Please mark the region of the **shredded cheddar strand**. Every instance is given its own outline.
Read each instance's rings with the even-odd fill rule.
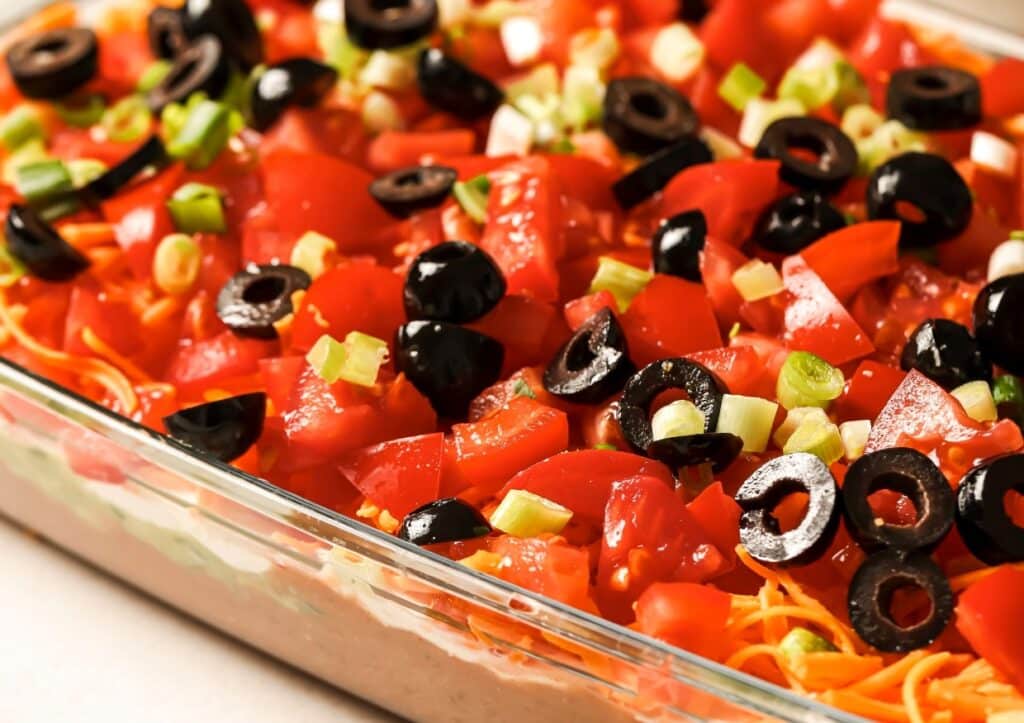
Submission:
[[[819,699],[825,703],[872,720],[894,723],[907,723],[909,719],[903,705],[898,703],[888,703],[845,690],[823,692]]]
[[[908,672],[902,684],[901,691],[902,700],[911,723],[926,723],[917,695],[918,688],[922,686],[925,680],[939,671],[951,658],[950,652],[941,652],[927,657],[916,663]]]
[[[913,651],[891,665],[877,672],[846,688],[847,691],[870,697],[899,684],[910,669],[928,654],[924,651]]]
[[[153,380],[148,373],[141,369],[133,362],[119,353],[96,335],[90,327],[84,327],[81,332],[81,337],[84,344],[98,356],[109,362],[120,370],[131,380],[138,383],[152,383]]]
[[[71,245],[80,251],[92,248],[116,243],[114,225],[107,223],[79,223],[62,225],[59,230],[63,238]]]
[[[949,582],[952,589],[955,593],[962,591],[971,585],[984,579],[998,570],[995,566],[974,571],[949,578]],[[1009,566],[1024,571],[1024,563],[1017,563]]]
[[[144,327],[149,328],[156,327],[163,323],[179,312],[183,307],[183,299],[175,296],[166,296],[148,305],[144,311],[140,314],[140,321]]]

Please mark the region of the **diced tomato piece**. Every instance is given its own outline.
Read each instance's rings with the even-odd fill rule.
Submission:
[[[365,262],[351,262],[331,269],[314,281],[305,294],[292,326],[292,343],[297,350],[307,352],[323,334],[329,334],[340,341],[351,331],[358,331],[391,342],[396,329],[406,320],[402,298],[403,280],[389,269]]]
[[[985,115],[991,117],[1005,117],[1024,112],[1024,60],[1016,58],[1002,58],[981,78],[982,92],[982,106]]]
[[[725,492],[721,482],[716,482],[703,490],[693,501],[687,505],[687,509],[708,535],[722,555],[731,562],[736,558],[735,550],[739,542],[739,522],[742,510],[732,497]]]
[[[727,568],[727,562],[683,502],[662,479],[641,476],[615,482],[606,508],[603,538],[598,567],[597,598],[602,612],[612,620],[623,622],[633,619],[632,605],[648,586],[656,582],[704,582]]]
[[[309,365],[304,356],[282,356],[259,360],[258,367],[262,382],[269,399],[277,411],[287,409],[297,380]]]
[[[539,23],[544,44],[545,55],[560,64],[565,64],[568,60],[569,43],[572,36],[579,31],[596,25],[593,3],[588,0],[539,0],[535,7],[535,16]]]
[[[455,472],[461,479],[485,492],[495,492],[521,470],[534,463],[565,450],[569,442],[569,428],[567,416],[564,412],[541,404],[527,397],[515,397],[505,408],[486,418],[475,422],[454,425],[452,429],[452,442]]]
[[[479,245],[489,253],[504,273],[510,294],[525,293],[542,301],[553,302],[558,299],[559,282],[556,264],[564,249],[561,209],[562,204],[557,180],[548,161],[541,157],[531,157],[510,164],[490,174],[492,184],[488,207],[488,221]]]
[[[700,257],[700,264],[703,281],[721,327],[728,328],[740,321],[740,309],[745,302],[732,282],[734,272],[748,262],[748,258],[736,248],[713,237],[708,237]]]
[[[384,231],[392,229],[394,222],[370,196],[368,188],[374,177],[362,169],[339,158],[315,153],[299,153],[281,148],[261,160],[260,168],[269,209],[279,229],[292,243],[308,231],[316,231],[332,239],[342,253],[379,248]]]
[[[119,163],[133,151],[138,144],[118,142],[93,136],[88,130],[69,127],[63,127],[54,131],[49,146],[50,154],[54,157],[64,159],[78,159],[89,158],[99,160],[111,167]]]
[[[564,305],[564,317],[571,330],[575,331],[595,314],[606,308],[615,313],[617,307],[613,296],[606,289],[599,292],[571,300]]]
[[[84,281],[75,286],[71,294],[65,327],[64,349],[73,354],[89,355],[93,353],[82,339],[82,331],[87,327],[102,341],[123,355],[130,355],[141,347],[144,342],[140,325],[128,299],[116,298],[114,291],[104,291],[96,284]]]
[[[1020,601],[1024,599],[1024,572],[1009,566],[1004,566],[973,584],[960,594],[956,610],[956,626],[977,653],[1002,672],[1019,688],[1024,688],[1024,628],[1019,623]]]
[[[501,300],[497,306],[482,318],[468,326],[499,340],[505,348],[505,369],[512,370],[548,361],[557,347],[551,347],[549,341],[553,335],[556,340],[568,338],[568,331],[554,306],[527,296],[511,295]]]
[[[816,36],[835,37],[838,29],[835,23],[835,16],[830,5],[830,0],[780,0],[764,13],[764,24],[774,42],[779,59],[785,64],[809,46]]]
[[[829,288],[840,302],[845,303],[866,283],[899,272],[899,247],[900,223],[892,221],[875,221],[858,223],[829,234],[801,251],[801,255],[808,265]]]
[[[990,215],[994,212],[996,218],[991,220],[1001,225],[1012,225],[1015,221],[1016,194],[1019,184],[1019,178],[1010,180],[980,166],[968,158],[963,158],[953,165],[970,189],[975,201],[974,214]],[[954,269],[962,274],[964,269]]]
[[[729,594],[709,585],[689,583],[655,583],[646,589],[636,602],[636,622],[640,631],[676,646],[713,659],[722,659],[726,653],[726,639],[725,632],[731,610],[731,598]]]
[[[716,67],[724,72],[738,62],[744,62],[761,73],[772,77],[775,69],[786,60],[773,58],[772,44],[768,40],[768,30],[765,26],[764,15],[768,3],[763,0],[719,0],[701,24],[699,33],[705,47],[708,58]]]
[[[590,575],[589,556],[584,549],[568,545],[565,541],[558,537],[536,538],[520,538],[507,535],[497,538],[491,545],[491,551],[503,557],[497,575],[509,582],[586,611],[597,612],[590,594]]]
[[[633,300],[621,320],[628,342],[631,356],[637,365],[642,366],[663,358],[681,356],[721,346],[722,342],[716,318],[709,299],[702,285],[673,276],[658,274]],[[681,323],[680,310],[685,310],[685,323]]]
[[[924,65],[931,61],[929,55],[918,45],[908,27],[904,23],[888,19],[877,13],[871,22],[854,42],[847,55],[850,61],[864,77],[872,94],[872,98],[876,105],[884,107],[884,95],[890,72],[903,67],[914,67]]]
[[[114,97],[135,91],[139,79],[153,58],[145,33],[130,31],[119,31],[103,35],[103,42],[99,44],[99,53],[97,79],[90,84],[91,88],[102,91],[109,97]]]
[[[887,403],[906,377],[906,373],[896,367],[869,360],[861,362],[847,384],[843,394],[833,405],[833,411],[841,421],[859,419],[873,420],[877,418]]]
[[[997,246],[1007,239],[1009,230],[984,209],[976,205],[969,224],[961,235],[936,247],[939,263],[942,269],[948,273],[962,276],[972,271],[985,271],[989,258]]]
[[[202,341],[182,342],[170,363],[167,375],[169,381],[185,393],[199,393],[225,383],[234,378],[257,373],[259,361],[276,353],[278,349],[278,342],[240,337],[229,331],[224,331],[218,335]]]
[[[465,156],[472,153],[476,143],[475,133],[467,128],[447,131],[425,132],[387,131],[378,136],[370,143],[367,154],[368,165],[376,172],[385,173],[412,166],[420,165],[425,157]]]
[[[553,172],[565,194],[582,202],[593,211],[618,208],[611,190],[612,186],[618,178],[618,174],[613,167],[584,156],[569,154],[554,154],[546,156]]]
[[[343,461],[341,467],[343,473],[371,502],[400,519],[413,510],[438,498],[445,452],[445,440],[442,432],[391,440],[358,451]]]
[[[378,405],[380,412],[381,422],[387,430],[387,436],[394,438],[413,436],[433,432],[437,427],[437,416],[429,400],[417,390],[404,374],[399,374],[388,386]]]
[[[778,162],[769,160],[735,160],[701,164],[690,167],[676,176],[663,191],[662,215],[667,217],[693,209],[704,211],[708,226],[708,235],[732,245],[738,245],[746,240],[757,217],[779,195]],[[743,39],[743,44],[749,44],[749,40]]]
[[[834,15],[834,28],[838,38],[842,40],[851,40],[860,34],[872,19],[876,16],[882,0],[828,0]]]
[[[279,150],[288,150],[298,153],[335,155],[355,164],[363,164],[366,154],[366,145],[369,139],[365,126],[359,114],[345,109],[329,108],[299,108],[293,107],[286,110],[279,120],[265,133],[260,143],[260,155],[266,157]]]
[[[674,483],[672,472],[660,462],[631,453],[607,450],[584,449],[557,454],[522,470],[507,483],[500,493],[501,498],[514,488],[529,491],[553,501],[573,511],[575,518],[599,527],[602,523],[613,483],[637,476],[646,476],[660,479],[664,485],[671,487]]]
[[[709,350],[688,354],[688,358],[707,367],[719,377],[733,394],[768,397],[774,396],[775,381],[776,377],[755,349],[749,346],[736,346]]]

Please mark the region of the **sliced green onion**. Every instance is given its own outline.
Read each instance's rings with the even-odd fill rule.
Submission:
[[[773,440],[780,449],[784,448],[786,443],[799,426],[808,418],[814,418],[824,425],[831,421],[825,411],[819,407],[797,407],[788,411],[786,418],[776,430],[773,436]]]
[[[33,139],[45,140],[46,136],[45,129],[37,111],[30,105],[23,104],[17,106],[7,113],[0,122],[0,141],[9,152],[14,152],[27,142]]]
[[[0,245],[0,287],[5,288],[11,287],[21,279],[27,273],[27,269],[22,262],[10,252],[5,242]]]
[[[337,70],[340,78],[348,80],[352,80],[357,76],[369,57],[369,52],[355,45],[348,37],[343,26],[337,23],[322,23],[318,29],[318,41],[323,51],[326,62]]]
[[[149,64],[143,72],[137,83],[137,92],[144,94],[152,90],[162,82],[172,67],[171,61],[160,59]]]
[[[493,528],[516,537],[529,538],[545,534],[559,534],[573,517],[572,511],[552,501],[525,490],[512,490],[505,497],[491,515],[490,522]]]
[[[231,136],[231,109],[226,105],[215,101],[203,100],[190,110],[181,129],[173,138],[167,147],[168,154],[174,158],[185,160],[187,165],[193,169],[201,169],[209,166],[226,146]]]
[[[795,627],[788,632],[779,643],[779,651],[788,658],[814,652],[835,652],[839,649],[828,640],[803,627]]]
[[[857,104],[845,109],[840,124],[841,130],[853,140],[856,141],[868,138],[885,122],[885,118],[871,106],[866,104]]]
[[[743,439],[743,451],[760,453],[766,450],[778,409],[778,404],[758,397],[726,394],[722,396],[721,409],[715,432],[733,434]]]
[[[968,416],[979,422],[990,422],[998,420],[998,412],[990,384],[984,381],[978,380],[962,385],[951,391],[951,395],[960,402]]]
[[[692,402],[685,400],[678,400],[664,406],[657,410],[652,417],[651,422],[653,439],[656,441],[673,437],[688,436],[703,433],[706,426],[706,420],[703,414]]]
[[[104,98],[97,94],[90,94],[84,99],[78,99],[73,102],[63,103],[55,103],[54,107],[59,117],[67,124],[79,128],[90,128],[101,120],[106,109]]]
[[[785,289],[782,277],[773,265],[757,259],[753,259],[736,270],[731,277],[733,285],[745,301],[755,301],[771,297],[781,292]]]
[[[339,342],[329,335],[322,335],[307,355],[306,359],[321,378],[331,384],[341,380],[361,386],[371,387],[375,385],[380,368],[388,360],[388,346],[386,342],[371,336],[353,331],[348,334],[343,342]]]
[[[518,397],[524,397],[532,399],[536,399],[536,394],[527,382],[523,378],[518,378],[513,387],[513,394]]]
[[[453,195],[464,211],[476,222],[482,224],[486,222],[489,193],[491,186],[489,178],[485,175],[480,175],[468,181],[456,183],[453,188]]]
[[[370,91],[363,100],[362,109],[362,119],[366,128],[373,133],[379,133],[390,130],[401,130],[405,125],[404,119],[397,103],[388,94],[377,91]]]
[[[1009,237],[1010,240],[1024,240],[1024,230],[1014,230],[1010,232]]]
[[[68,160],[66,164],[75,188],[82,188],[92,181],[104,174],[109,169],[106,164],[96,159],[86,158]]]
[[[604,290],[610,292],[615,299],[620,312],[625,312],[636,295],[640,293],[653,278],[654,274],[646,270],[640,269],[608,256],[602,256],[599,260],[598,270],[592,280],[589,291],[592,294]]]
[[[793,67],[788,70],[779,85],[777,93],[779,98],[789,98],[799,100],[808,110],[816,110],[825,106],[830,106],[839,112],[865,101],[867,92],[863,80],[857,71],[847,61],[838,61],[826,66],[811,68]]]
[[[733,66],[719,84],[717,91],[719,96],[738,112],[743,112],[751,100],[757,98],[763,93],[767,86],[766,82],[752,69],[744,63],[740,62]]]
[[[3,169],[3,182],[14,187],[17,182],[17,171],[23,166],[47,160],[48,156],[44,142],[41,138],[32,138],[20,146],[9,156],[5,159]]]
[[[599,443],[594,445],[593,449],[597,450],[608,451],[617,451],[618,449],[614,444],[606,443]]]
[[[224,233],[227,229],[221,195],[217,189],[205,184],[190,182],[176,190],[167,204],[176,228],[180,232],[188,234],[197,233]]]
[[[694,32],[683,22],[675,22],[664,27],[657,32],[651,45],[650,56],[651,65],[669,80],[675,83],[683,82],[696,74],[703,64],[705,53],[704,45]],[[759,90],[754,95],[760,94]]]
[[[1000,417],[1012,419],[1020,424],[1024,421],[1024,386],[1018,377],[1011,375],[1001,375],[994,380],[992,390],[993,395]]]
[[[544,63],[535,67],[525,76],[509,84],[505,88],[506,98],[515,105],[520,97],[528,95],[539,97],[545,97],[549,95],[558,95],[560,91],[560,81],[557,67],[551,63]]]
[[[110,139],[117,142],[130,142],[140,139],[149,132],[152,124],[152,114],[143,97],[138,95],[133,95],[124,98],[103,113],[100,124]]]
[[[840,436],[843,444],[845,458],[851,462],[856,460],[863,456],[872,428],[871,420],[850,420],[839,425]]]
[[[190,290],[198,277],[202,260],[201,250],[193,238],[187,234],[178,233],[165,236],[158,245],[153,260],[153,277],[157,287],[168,294],[175,295],[183,294]]]
[[[312,279],[316,279],[323,274],[326,269],[326,257],[337,250],[337,244],[331,239],[314,231],[308,231],[297,241],[292,250],[290,264],[305,271]]]
[[[618,57],[620,52],[620,45],[616,32],[609,28],[588,28],[573,35],[570,41],[570,65],[577,65],[593,67],[603,71],[610,67]]]
[[[54,198],[70,193],[74,190],[74,184],[67,168],[62,161],[50,159],[20,166],[16,172],[16,187],[19,193],[32,203]]]
[[[845,381],[842,372],[823,359],[809,352],[795,351],[788,355],[780,371],[776,390],[778,401],[787,409],[815,406],[825,408],[842,393]]]
[[[590,124],[599,120],[602,116],[606,86],[599,71],[595,68],[587,66],[571,66],[566,69],[563,80],[562,103],[560,114],[566,125],[577,131],[581,131]]]
[[[800,102],[794,99],[781,99],[770,101],[760,98],[754,98],[748,102],[744,110],[737,139],[743,145],[750,148],[755,147],[761,139],[766,129],[774,122],[783,118],[802,116],[806,115],[806,110]]]
[[[859,140],[855,144],[857,148],[859,161],[858,172],[864,175],[869,174],[879,166],[894,157],[910,151],[924,151],[927,147],[925,136],[908,128],[898,121],[890,120],[885,122],[874,131],[868,138]]]
[[[800,424],[787,441],[783,449],[784,454],[790,454],[801,452],[812,454],[820,458],[825,464],[830,465],[842,458],[844,453],[844,447],[839,428],[831,422],[824,423],[813,417],[808,417]]]

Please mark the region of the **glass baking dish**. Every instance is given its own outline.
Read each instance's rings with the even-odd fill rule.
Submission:
[[[760,720],[855,721],[860,719],[474,571],[299,498],[264,481],[207,459],[14,365],[0,359],[0,514],[33,530],[59,546],[190,615],[315,676],[400,715],[418,721],[556,722]],[[26,14],[41,3],[23,2],[0,9],[0,14]],[[916,3],[899,2],[899,7],[915,12]]]

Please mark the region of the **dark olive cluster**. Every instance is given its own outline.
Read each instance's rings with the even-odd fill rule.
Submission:
[[[925,455],[910,448],[889,448],[865,455],[851,465],[840,490],[828,467],[819,458],[806,454],[785,455],[765,463],[741,487],[734,498],[744,511],[740,521],[740,540],[749,554],[760,562],[784,566],[808,564],[821,557],[832,543],[842,517],[851,536],[869,555],[854,575],[847,593],[851,624],[863,640],[885,652],[904,652],[927,646],[936,640],[953,617],[953,594],[945,575],[929,555],[956,525],[970,552],[989,565],[1024,560],[1024,528],[1016,526],[1005,510],[1003,499],[1008,491],[1024,492],[1024,455],[1017,454],[991,460],[976,467],[963,480],[956,495],[938,467]],[[879,518],[868,499],[879,490],[907,496],[917,513],[913,524],[891,524]],[[894,619],[893,601],[897,591],[917,588],[928,597],[929,611],[908,625]],[[803,518],[793,530],[782,532],[772,510],[790,494],[804,492],[810,498]]]

